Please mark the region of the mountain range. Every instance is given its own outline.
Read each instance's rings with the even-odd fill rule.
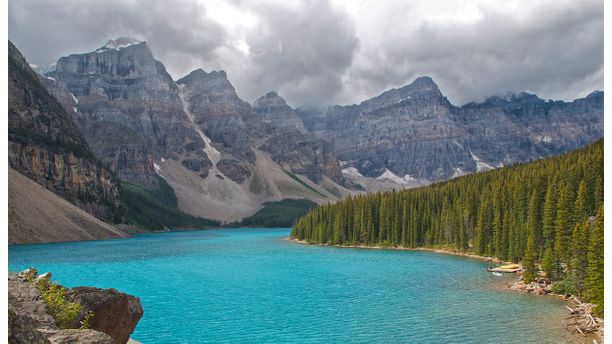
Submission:
[[[19,67],[19,75],[9,75],[9,162],[12,167],[100,219],[110,220],[119,207],[114,184],[121,180],[156,194],[168,184],[176,196],[178,209],[192,215],[229,222],[237,221],[254,213],[266,202],[305,198],[321,204],[359,193],[419,186],[464,175],[554,155],[580,147],[603,137],[603,92],[597,91],[571,102],[545,100],[528,93],[489,97],[485,101],[458,106],[451,104],[431,78],[424,76],[403,87],[386,91],[359,104],[345,106],[333,105],[322,111],[292,107],[274,91],[267,92],[251,104],[239,97],[224,71],[207,72],[197,69],[175,81],[145,43],[127,37],[110,41],[95,51],[61,57],[53,67],[37,67],[38,76],[32,71],[16,48],[9,41],[10,62]],[[45,95],[34,103],[23,85],[27,82],[40,84]],[[57,173],[58,164],[67,167]],[[55,116],[44,116],[54,110]]]

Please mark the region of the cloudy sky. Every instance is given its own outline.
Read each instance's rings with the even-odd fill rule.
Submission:
[[[491,95],[524,90],[536,93],[544,98],[569,100],[586,95],[596,89],[603,90],[603,0],[410,0],[309,0],[303,1],[255,0],[146,1],[125,0],[9,0],[9,37],[32,64],[49,64],[70,53],[93,51],[112,37],[129,36],[148,41],[155,55],[176,79],[199,67],[207,71],[224,69],[241,97],[250,102],[270,90],[276,90],[293,106],[358,103],[387,89],[404,85],[421,75],[430,75],[453,103],[459,105]]]

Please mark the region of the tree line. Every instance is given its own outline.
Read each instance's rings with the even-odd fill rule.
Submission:
[[[598,304],[598,311],[603,313],[603,217],[604,169],[603,139],[583,148],[559,156],[461,177],[449,181],[409,190],[386,192],[350,197],[336,203],[320,206],[298,219],[291,229],[291,238],[312,243],[347,245],[393,246],[413,248],[418,247],[432,247],[497,257],[505,261],[522,262],[524,267],[524,279],[527,283],[539,276],[538,266],[554,283],[556,290],[580,295],[585,300]]]

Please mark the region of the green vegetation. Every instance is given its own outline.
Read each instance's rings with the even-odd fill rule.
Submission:
[[[145,229],[152,230],[158,230],[166,228],[202,228],[221,225],[219,221],[197,217],[185,213],[177,209],[177,203],[175,194],[171,187],[160,177],[160,188],[154,191],[146,190],[136,185],[125,182],[121,182],[121,189],[120,191],[121,199],[126,209],[126,223],[133,224]]]
[[[82,308],[81,304],[70,302],[66,299],[66,289],[55,283],[45,279],[37,281],[36,285],[42,295],[42,297],[48,308],[48,313],[55,319],[57,326],[61,329],[66,329],[74,322]]]
[[[263,207],[253,215],[242,220],[241,225],[246,226],[275,227],[290,227],[295,221],[299,217],[304,215],[311,209],[317,205],[313,202],[305,199],[286,199],[276,202],[268,202],[264,203]]]
[[[90,329],[91,327],[90,322],[94,315],[95,314],[91,311],[87,311],[84,315],[83,319],[80,322],[80,329]]]
[[[292,238],[314,243],[345,245],[387,245],[409,247],[451,246],[454,250],[488,256],[494,256],[506,261],[523,262],[527,270],[527,282],[538,275],[537,262],[541,262],[541,267],[560,289],[571,290],[587,301],[599,304],[597,312],[603,313],[603,139],[584,148],[556,157],[462,177],[449,181],[415,189],[350,197],[337,203],[318,207],[299,219],[290,232]]]

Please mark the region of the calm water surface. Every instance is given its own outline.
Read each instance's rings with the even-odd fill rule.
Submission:
[[[487,264],[475,260],[426,252],[337,248],[301,245],[287,241],[289,229],[225,229],[140,235],[130,239],[16,246],[9,247],[9,270],[18,271],[34,265],[39,271],[52,271],[55,280],[66,286],[86,285],[116,289],[140,297],[145,312],[132,337],[146,344],[161,343],[321,343],[559,343],[574,339],[562,328],[563,304],[554,298],[525,295],[505,290],[502,285],[511,277],[497,277],[483,271]]]

